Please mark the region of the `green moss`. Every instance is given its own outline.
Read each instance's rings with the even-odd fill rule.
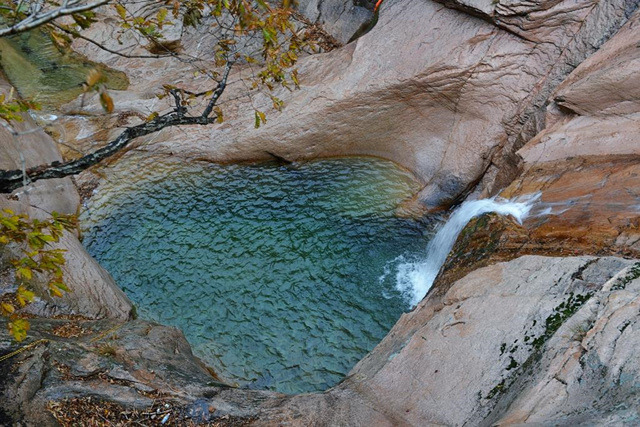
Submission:
[[[509,364],[506,368],[507,371],[511,370],[519,366],[518,362],[511,356],[510,357],[510,362]]]
[[[573,292],[569,294],[569,298],[556,307],[551,315],[545,320],[545,330],[542,335],[541,335],[532,341],[531,345],[537,350],[541,349],[548,339],[552,337],[555,332],[559,329],[566,320],[570,317],[592,296],[593,292],[589,292],[585,294],[580,294],[576,295]]]
[[[490,390],[486,397],[486,399],[491,399],[497,396],[502,393],[506,390],[506,386],[504,378],[500,383],[495,386],[492,390]]]
[[[518,340],[514,341],[513,346],[507,350],[507,343],[502,343],[500,347],[500,355],[509,354],[509,362],[505,369],[507,371],[512,371],[507,375],[492,389],[487,394],[485,399],[492,399],[506,392],[521,373],[532,368],[536,362],[540,360],[543,346],[547,342],[566,320],[570,317],[592,296],[593,292],[589,292],[585,294],[576,294],[572,292],[568,296],[566,300],[561,303],[555,308],[550,316],[546,319],[544,332],[534,340],[532,335],[525,335],[523,342],[534,347],[531,355],[521,364],[511,355],[519,349]],[[537,321],[533,319],[532,328],[536,326]]]
[[[625,289],[627,284],[636,279],[640,277],[640,262],[637,262],[631,267],[629,271],[624,277],[617,280],[617,283],[612,286],[611,289],[613,291]]]
[[[132,320],[134,320],[138,319],[138,313],[137,308],[133,303],[132,306],[130,314]]]
[[[481,216],[480,216],[477,222],[477,227],[482,228],[486,228],[487,225],[489,221],[490,215],[483,215]]]

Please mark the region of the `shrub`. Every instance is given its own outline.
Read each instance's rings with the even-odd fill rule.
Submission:
[[[19,310],[35,300],[36,294],[32,289],[35,274],[47,281],[47,292],[54,297],[59,297],[70,290],[64,282],[62,267],[65,263],[64,249],[51,248],[51,244],[59,241],[65,229],[70,230],[76,228],[76,217],[69,215],[63,215],[53,212],[52,217],[46,220],[30,219],[28,215],[15,213],[7,208],[0,212],[0,248],[9,255],[9,262],[13,268],[17,288],[13,294],[4,296],[0,303],[0,314],[8,319],[8,328],[11,335],[18,341],[25,340],[30,322],[19,314]]]

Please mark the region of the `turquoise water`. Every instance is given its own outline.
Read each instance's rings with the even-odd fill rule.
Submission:
[[[108,173],[107,183],[101,186],[81,217],[86,248],[107,269],[137,306],[141,317],[181,328],[197,354],[226,380],[253,388],[265,388],[287,393],[322,391],[334,385],[384,337],[402,313],[409,309],[407,298],[396,291],[393,273],[381,281],[386,265],[399,256],[423,253],[432,229],[431,225],[394,216],[397,205],[419,189],[410,174],[383,160],[360,158],[317,161],[294,167],[272,165],[234,166],[164,162],[142,165],[135,159],[121,162]]]

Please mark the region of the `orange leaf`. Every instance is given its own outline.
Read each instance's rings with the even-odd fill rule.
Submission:
[[[108,113],[109,113],[113,112],[114,108],[114,104],[113,100],[110,96],[106,91],[104,91],[100,93],[100,102],[104,110]]]

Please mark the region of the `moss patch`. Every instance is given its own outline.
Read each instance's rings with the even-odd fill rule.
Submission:
[[[623,277],[618,279],[616,283],[611,287],[611,291],[622,290],[626,288],[627,284],[636,279],[640,277],[640,262],[637,262],[630,268],[627,274]]]
[[[532,341],[531,345],[537,350],[541,349],[548,339],[552,337],[555,332],[559,329],[561,325],[579,309],[593,294],[593,292],[589,292],[585,294],[574,294],[573,292],[569,294],[569,298],[556,307],[551,315],[545,320],[545,329],[544,333]]]

